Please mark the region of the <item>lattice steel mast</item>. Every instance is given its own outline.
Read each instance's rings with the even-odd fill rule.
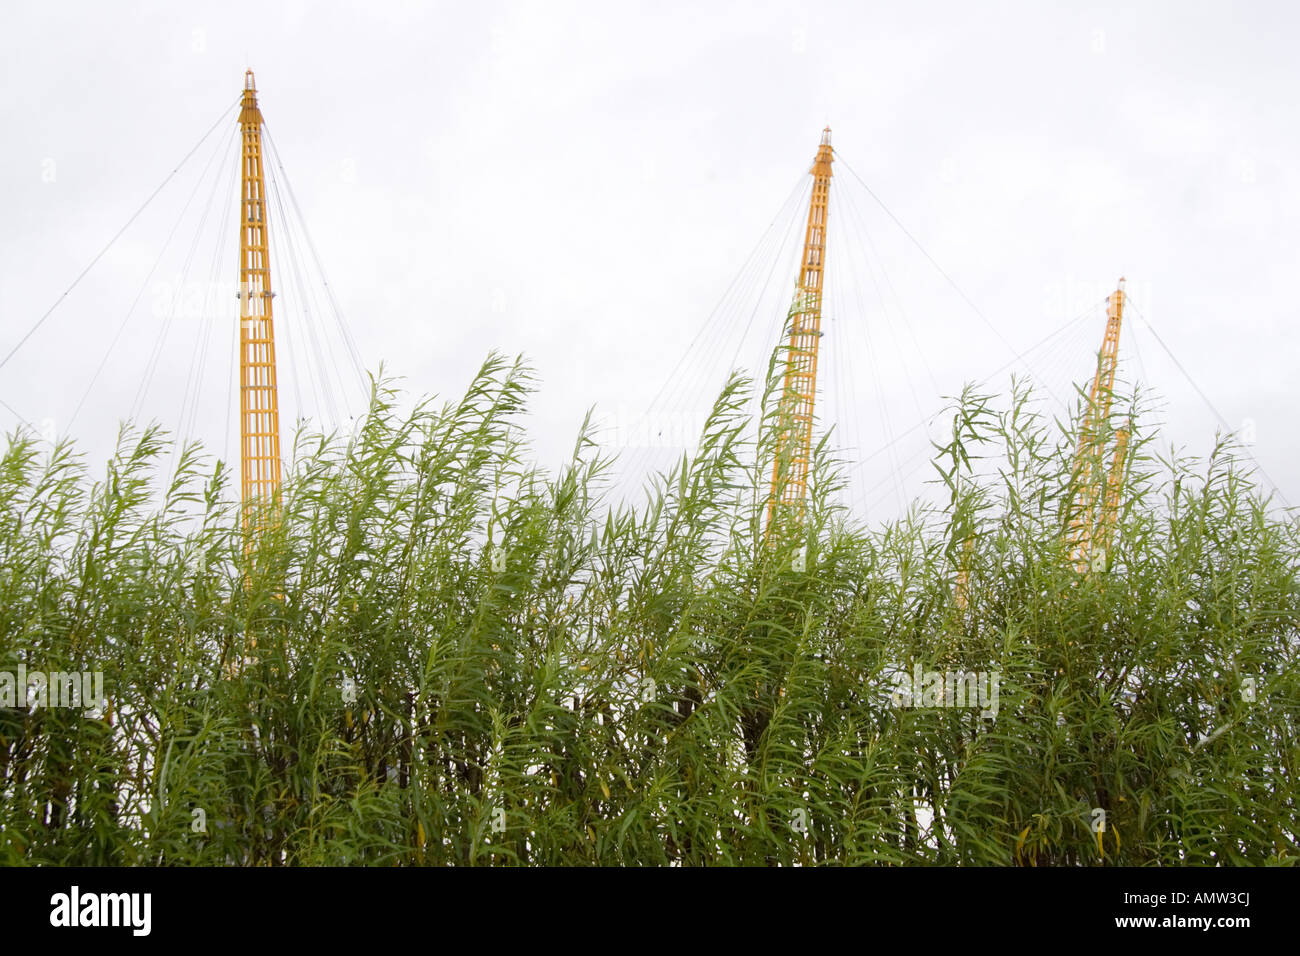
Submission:
[[[811,173],[814,178],[796,295],[789,314],[789,331],[783,389],[780,401],[778,423],[779,435],[768,500],[768,526],[770,530],[780,508],[796,523],[802,522],[806,509],[807,484],[810,467],[822,301],[832,159],[831,132],[829,127],[824,130]]]
[[[1117,430],[1115,451],[1108,475],[1101,474],[1108,419],[1111,411],[1125,296],[1125,282],[1122,277],[1115,292],[1108,299],[1107,324],[1096,372],[1081,426],[1075,468],[1075,493],[1070,514],[1067,535],[1071,559],[1078,571],[1083,572],[1090,568],[1095,558],[1103,559],[1117,511],[1119,490],[1129,437],[1128,428]],[[1100,545],[1100,551],[1094,551],[1094,545]]]
[[[242,135],[239,274],[240,328],[239,346],[240,366],[241,473],[244,528],[257,534],[275,522],[281,481],[281,457],[267,213],[267,196],[263,167],[262,131],[263,119],[257,100],[253,71],[246,72],[239,123]]]
[[[1131,422],[1124,427],[1119,428],[1116,433],[1116,442],[1111,465],[1107,478],[1105,499],[1103,503],[1098,535],[1099,554],[1109,550],[1118,519],[1120,496],[1122,486],[1123,472],[1126,462],[1131,426]]]

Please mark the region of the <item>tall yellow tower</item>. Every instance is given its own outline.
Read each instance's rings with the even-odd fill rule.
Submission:
[[[1111,465],[1106,482],[1106,492],[1099,524],[1097,545],[1103,553],[1109,550],[1118,516],[1124,466],[1126,462],[1131,426],[1131,419],[1129,424],[1116,430],[1116,442]]]
[[[795,524],[802,523],[806,509],[807,482],[810,468],[822,302],[832,162],[831,129],[824,130],[811,172],[814,178],[795,299],[790,310],[784,381],[778,414],[779,439],[768,500],[768,530],[772,527],[780,508]]]
[[[263,120],[257,100],[253,71],[246,72],[239,122],[242,134],[239,268],[240,334],[239,338],[240,372],[241,467],[244,528],[257,534],[275,521],[281,477],[281,458],[267,214],[267,197],[263,166],[262,130]]]
[[[1103,560],[1117,508],[1120,482],[1129,436],[1127,427],[1117,431],[1114,455],[1108,475],[1102,475],[1100,462],[1105,449],[1106,425],[1111,411],[1125,296],[1125,280],[1121,277],[1116,290],[1108,299],[1107,324],[1095,374],[1080,430],[1075,469],[1075,495],[1069,517],[1067,536],[1071,559],[1080,573],[1089,569],[1095,559]],[[1099,545],[1102,550],[1094,552],[1094,545]]]

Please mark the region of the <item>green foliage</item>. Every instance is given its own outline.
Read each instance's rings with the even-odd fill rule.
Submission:
[[[833,504],[837,464],[819,447],[806,522],[766,537],[766,484],[777,439],[748,439],[744,380],[727,384],[693,454],[653,483],[642,506],[608,505],[609,461],[584,426],[569,463],[553,475],[527,465],[519,424],[530,385],[527,369],[492,356],[460,402],[398,414],[393,390],[377,384],[367,418],[352,437],[299,436],[280,523],[248,559],[225,468],[186,448],[168,485],[157,485],[169,448],[159,431],[126,432],[102,479],[92,483],[74,450],[15,436],[0,461],[0,671],[103,671],[108,709],[0,708],[0,864],[317,864],[1288,864],[1296,857],[1297,523],[1276,518],[1225,447],[1203,462],[1153,456],[1150,437],[1134,441],[1108,570],[1077,575],[1061,538],[1072,473],[1070,431],[1040,420],[1023,388],[999,411],[991,397],[967,394],[957,404],[952,442],[936,453],[947,502],[869,531]],[[894,677],[914,671],[998,672],[998,708],[900,706]],[[971,538],[969,606],[953,603],[958,544]],[[977,460],[999,462],[993,477],[975,475]]]

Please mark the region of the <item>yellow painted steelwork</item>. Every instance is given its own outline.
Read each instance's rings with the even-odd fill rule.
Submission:
[[[1116,435],[1116,443],[1110,470],[1107,477],[1107,487],[1100,525],[1099,540],[1100,547],[1104,550],[1109,550],[1114,530],[1118,520],[1119,501],[1131,430],[1131,425],[1118,429]]]
[[[768,527],[770,531],[779,508],[797,524],[802,523],[806,507],[807,484],[810,468],[819,340],[822,334],[820,330],[832,161],[831,132],[829,127],[824,130],[811,173],[814,178],[796,295],[789,316],[784,382],[778,417],[779,438],[768,500]]]
[[[1112,495],[1117,504],[1121,476],[1128,442],[1128,430],[1123,430],[1117,436],[1115,456],[1108,477],[1100,474],[1107,424],[1111,410],[1125,297],[1124,282],[1122,277],[1115,292],[1108,298],[1107,325],[1080,431],[1075,468],[1075,493],[1070,514],[1067,535],[1071,559],[1079,573],[1087,571],[1097,557],[1103,560],[1109,532],[1103,525],[1111,519],[1107,509]],[[1094,543],[1101,545],[1101,551],[1094,552]],[[1106,487],[1103,502],[1103,483]]]
[[[267,214],[267,197],[263,165],[262,131],[263,119],[257,100],[253,71],[246,72],[239,124],[242,132],[239,275],[240,327],[240,397],[243,527],[255,536],[276,521],[282,467],[281,458]]]

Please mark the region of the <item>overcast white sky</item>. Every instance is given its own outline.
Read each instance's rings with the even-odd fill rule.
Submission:
[[[529,356],[542,380],[531,426],[544,461],[567,449],[588,406],[603,411],[616,447],[665,382],[697,406],[722,383],[728,337],[719,333],[720,365],[692,384],[669,374],[808,169],[823,125],[833,126],[836,147],[823,408],[865,455],[936,410],[965,380],[982,378],[1105,295],[1126,274],[1133,302],[1234,428],[1253,422],[1253,453],[1292,503],[1300,503],[1300,442],[1293,422],[1300,203],[1294,3],[1043,4],[1039,3],[258,3],[6,4],[0,36],[0,117],[7,135],[0,157],[0,357],[8,352],[237,96],[246,66],[256,71],[262,107],[332,286],[368,368],[382,361],[416,394],[456,395],[491,347]],[[226,175],[220,148],[234,129],[233,115],[0,373],[0,398],[33,424],[79,437],[98,459],[138,393],[176,282],[234,281],[235,250],[201,243],[186,273],[189,244],[234,208],[223,181],[184,179],[210,159]],[[234,297],[174,318],[143,404],[145,414],[176,428],[195,342],[210,344],[194,433],[225,449]],[[1218,423],[1135,315],[1123,340],[1126,374],[1163,396],[1167,438],[1203,455]],[[313,347],[297,322],[293,282],[276,280],[286,420],[313,390],[288,361]],[[892,463],[859,497],[879,517],[919,488],[925,471],[887,454]],[[1062,354],[1045,355],[1043,375],[1085,380],[1104,327],[1098,312]],[[795,278],[778,262],[772,301],[758,318],[740,362],[759,361]],[[847,172],[851,166],[997,328],[992,333]],[[72,416],[120,326],[125,329],[77,417]],[[273,224],[273,266],[287,268]],[[871,497],[892,480],[893,499]],[[218,212],[200,219],[209,194]]]

